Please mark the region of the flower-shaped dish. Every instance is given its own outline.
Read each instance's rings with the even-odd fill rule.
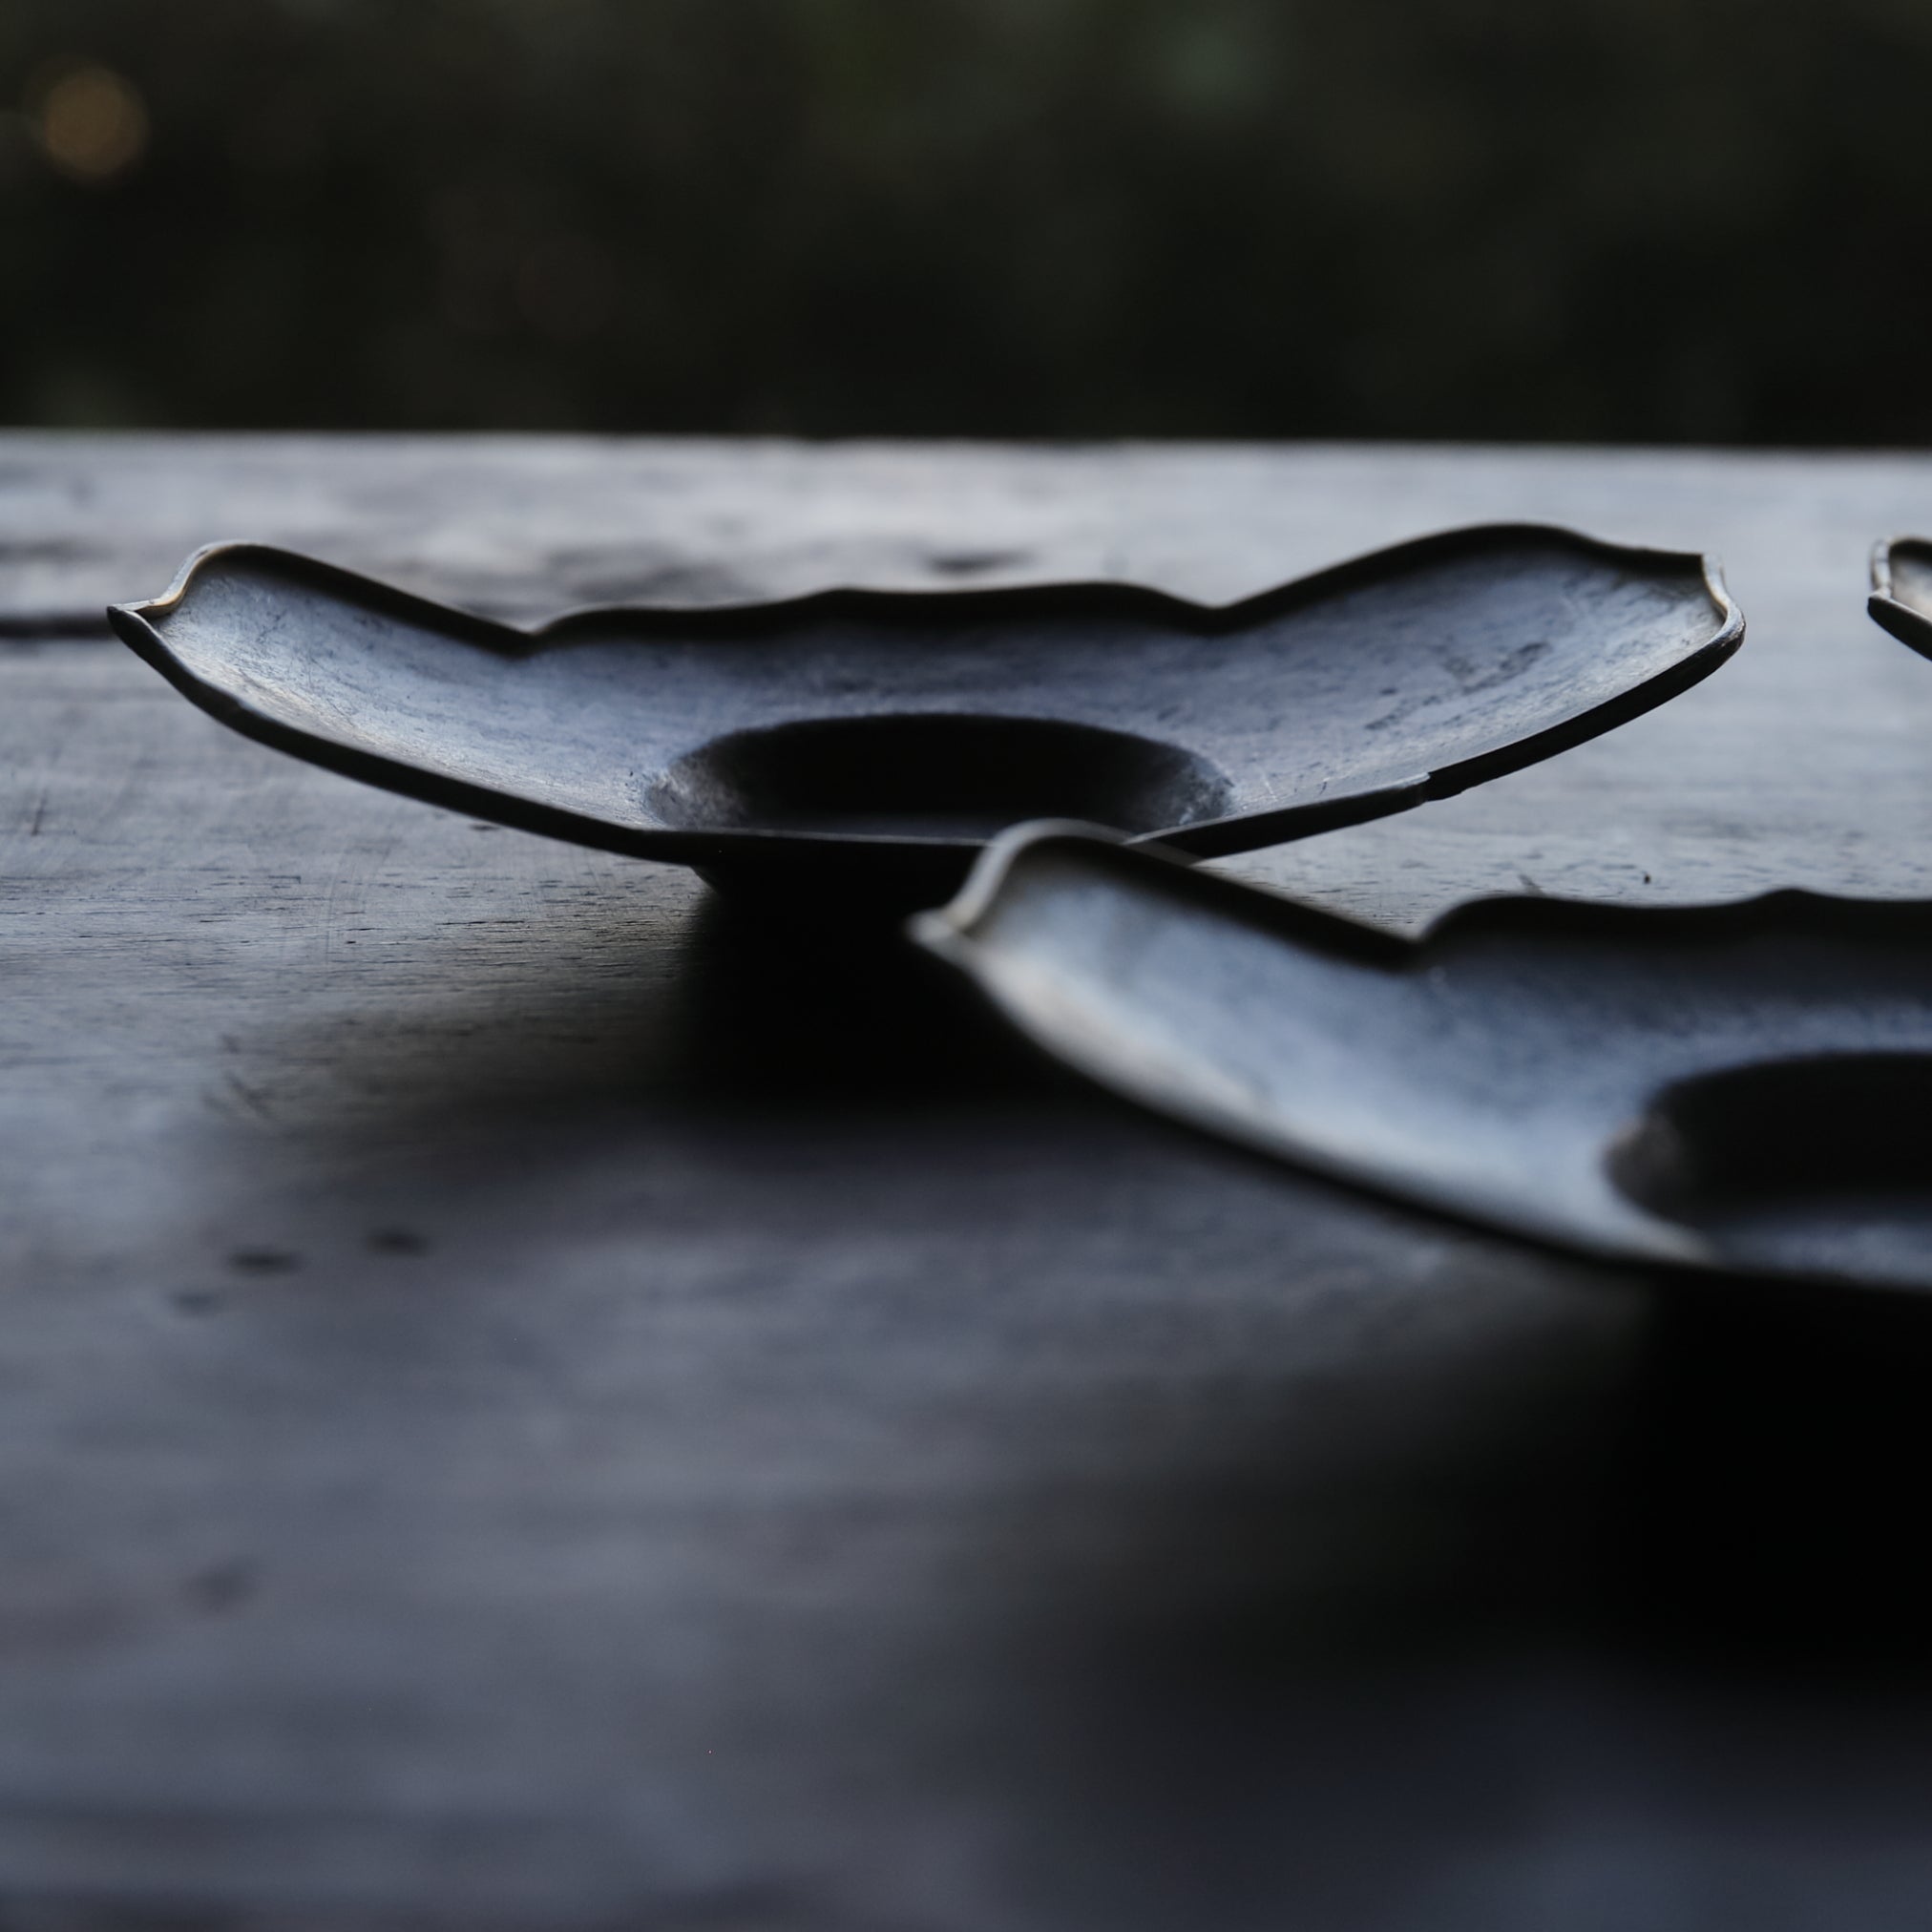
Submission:
[[[914,920],[915,937],[964,972],[1033,1041],[1102,1083],[1143,1103],[1270,1153],[1426,1208],[1605,1257],[1732,1272],[1932,1290],[1932,1168],[1923,1127],[1932,1111],[1932,904],[1858,902],[1793,892],[1697,909],[1617,908],[1539,898],[1483,900],[1453,912],[1414,943],[1073,828],[1018,828],[988,851],[956,902]]]
[[[1868,598],[1868,613],[1881,627],[1923,656],[1932,657],[1932,539],[1900,536],[1879,542],[1871,557],[1871,593]]]
[[[193,556],[165,597],[110,612],[120,637],[197,704],[242,733],[328,768],[472,815],[638,856],[692,865],[708,877],[849,883],[933,901],[955,890],[979,848],[1005,826],[1040,815],[1076,816],[1201,857],[1234,852],[1401,808],[1539,760],[1645,711],[1713,670],[1741,640],[1742,621],[1713,567],[1698,556],[1620,548],[1552,528],[1495,525],[1398,545],[1230,606],[1207,607],[1119,583],[907,594],[844,590],[752,606],[583,610],[530,633],[469,616],[310,559],[252,544],[216,545]]]

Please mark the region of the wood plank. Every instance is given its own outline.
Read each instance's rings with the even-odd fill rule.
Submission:
[[[1430,526],[1526,514],[1724,554],[1752,635],[1734,666],[1616,737],[1442,807],[1244,860],[1242,873],[1401,925],[1471,892],[1519,888],[1689,900],[1795,883],[1893,894],[1924,891],[1932,674],[1861,616],[1864,548],[1932,503],[1932,463],[1590,452],[905,450],[10,437],[1,451],[0,897],[0,1905],[35,1927],[168,1909],[294,1927],[407,1916],[457,1923],[896,1927],[1919,1924],[1926,1897],[1922,1598],[1903,1538],[1923,1471],[1924,1327],[1869,1307],[1712,1309],[1668,1284],[1598,1273],[1303,1181],[1109,1105],[1010,1047],[948,984],[883,940],[724,911],[681,874],[523,838],[336,781],[220,732],[116,646],[69,635],[96,601],[155,590],[195,540],[254,533],[517,614],[598,596],[761,594],[826,583],[1117,574],[1221,597]]]
[[[102,604],[158,593],[195,546],[242,536],[289,545],[501,615],[540,618],[560,605],[636,598],[699,601],[789,594],[838,584],[972,583],[1102,577],[1145,581],[1205,599],[1230,599],[1368,548],[1451,523],[1520,518],[1569,522],[1620,540],[1715,547],[1740,567],[1754,559],[1787,577],[1852,560],[1877,536],[1932,521],[1926,461],[1909,456],[1804,456],[1387,446],[1088,446],[1071,449],[522,437],[122,435],[10,432],[0,451],[0,619],[16,634],[93,623]]]

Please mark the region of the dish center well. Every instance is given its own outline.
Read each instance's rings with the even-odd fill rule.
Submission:
[[[1704,1234],[1731,1261],[1783,1269],[1841,1270],[1854,1252],[1862,1272],[1910,1279],[1922,1272],[1922,1255],[1932,1241],[1932,1054],[1871,1053],[1765,1062],[1695,1077],[1666,1089],[1608,1157],[1609,1177],[1625,1195],[1644,1209]]]
[[[723,735],[682,759],[646,788],[645,804],[662,825],[678,830],[729,830],[979,841],[1027,818],[1072,817],[1138,835],[1211,819],[1234,810],[1232,786],[1213,764],[1178,746],[1111,729],[1056,720],[971,714],[904,713],[803,720]]]

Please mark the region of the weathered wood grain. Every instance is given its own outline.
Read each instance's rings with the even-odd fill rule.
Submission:
[[[1932,461],[1444,451],[1001,451],[10,437],[0,460],[0,1926],[59,1929],[114,1916],[310,1927],[374,1921],[758,1928],[1919,1926],[1930,1901],[1925,1610],[1910,1533],[1927,1467],[1920,1311],[1691,1302],[1675,1285],[1593,1273],[1302,1181],[1116,1109],[1034,1063],[887,939],[726,914],[682,874],[532,840],[349,786],[226,735],[88,624],[98,602],[158,590],[195,541],[254,534],[511,614],[592,598],[1104,573],[1224,597],[1433,526],[1525,514],[1723,555],[1752,634],[1734,666],[1618,735],[1456,802],[1256,857],[1233,870],[1400,926],[1479,890],[1698,899],[1789,883],[1897,895],[1925,891],[1932,674],[1861,615],[1870,538],[1932,519]]]

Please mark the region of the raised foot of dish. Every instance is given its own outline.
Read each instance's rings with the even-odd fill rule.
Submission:
[[[710,862],[694,868],[700,879],[742,913],[770,912],[774,916],[865,926],[873,923],[895,930],[910,914],[945,904],[962,886],[976,857],[976,850],[940,849],[930,855],[910,856],[901,850],[859,852],[850,859],[821,857],[807,871],[787,851]]]

